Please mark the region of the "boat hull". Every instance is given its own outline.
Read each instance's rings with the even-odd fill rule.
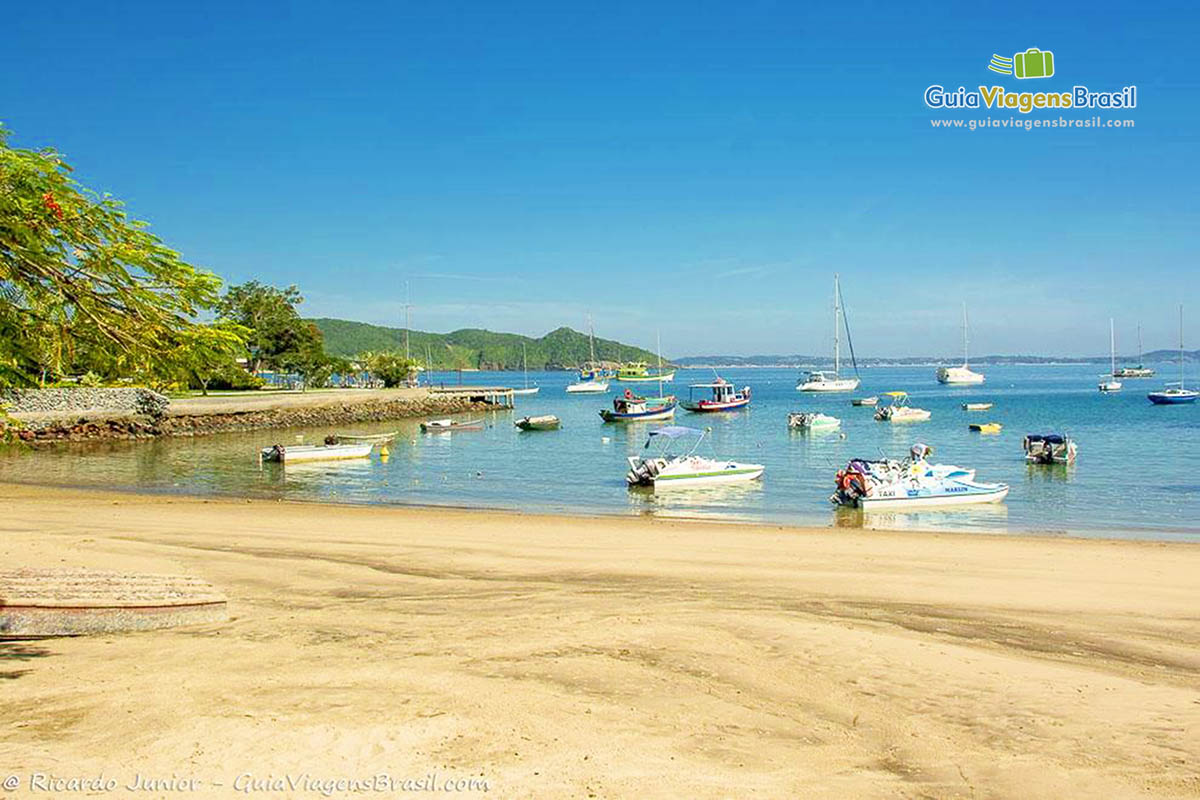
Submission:
[[[469,431],[482,430],[484,426],[483,420],[473,420],[464,422],[453,422],[449,425],[426,422],[420,423],[421,431],[428,433],[447,433],[457,431]]]
[[[694,403],[683,403],[682,407],[688,411],[696,413],[721,412],[735,410],[748,406],[750,402],[750,398],[745,398],[736,401],[724,402],[701,401]]]
[[[607,393],[610,385],[606,382],[583,382],[566,386],[566,392],[571,394],[580,393],[588,394],[601,393]]]
[[[815,381],[806,381],[796,386],[797,391],[808,392],[830,393],[847,392],[857,389],[861,383],[859,379],[839,379],[835,380]]]
[[[301,446],[283,447],[279,446],[264,448],[259,452],[262,461],[285,463],[298,463],[362,458],[369,457],[373,447],[371,443],[349,445]]]
[[[674,417],[676,406],[672,405],[651,408],[645,411],[637,412],[618,412],[614,410],[602,409],[599,413],[603,420],[607,423],[649,421],[669,419]]]
[[[517,428],[527,431],[540,431],[555,430],[561,427],[561,420],[555,416],[549,415],[538,417],[528,417],[517,420],[514,424]]]
[[[1200,394],[1194,393],[1177,394],[1155,393],[1151,393],[1147,395],[1150,402],[1157,405],[1178,405],[1195,403]]]
[[[985,383],[985,376],[979,373],[976,373],[964,366],[965,367],[939,368],[936,374],[937,381],[942,384],[947,385],[975,385]]]
[[[540,391],[540,387],[530,387],[528,388],[521,388],[513,389],[512,392],[514,396],[523,396],[536,395]]]
[[[668,382],[673,381],[676,372],[670,372],[659,375],[643,375],[635,376],[618,374],[616,380],[620,382],[636,383],[663,382]]]
[[[903,508],[920,508],[943,507],[995,503],[1003,501],[1009,492],[1009,486],[1002,484],[991,485],[963,483],[943,489],[884,487],[870,496],[860,497],[857,502],[858,507],[865,511],[878,510],[893,510]]]
[[[727,469],[695,473],[661,474],[653,478],[651,484],[655,490],[680,488],[746,482],[760,478],[766,469],[764,465],[737,464],[732,462]]]

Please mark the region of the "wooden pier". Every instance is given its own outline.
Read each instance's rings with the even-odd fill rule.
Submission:
[[[500,407],[513,408],[515,404],[513,387],[465,386],[458,385],[456,386],[437,386],[429,388],[432,394],[460,398],[465,398],[471,402],[483,402]]]

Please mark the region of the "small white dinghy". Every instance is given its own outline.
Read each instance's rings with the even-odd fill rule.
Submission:
[[[630,486],[649,486],[656,490],[751,481],[761,477],[766,468],[762,465],[742,463],[698,456],[694,454],[709,431],[680,426],[669,426],[650,431],[645,447],[649,448],[656,440],[664,444],[657,455],[628,456],[630,470],[625,477]],[[678,455],[670,453],[670,445],[679,438],[697,436],[694,446],[684,454]]]
[[[300,445],[286,446],[278,444],[260,449],[260,462],[295,463],[329,460],[336,460],[369,457],[374,445],[371,441],[364,443],[315,445]]]
[[[788,416],[788,428],[808,431],[831,430],[837,429],[841,424],[841,419],[818,412],[791,412]]]

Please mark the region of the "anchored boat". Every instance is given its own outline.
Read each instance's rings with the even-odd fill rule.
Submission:
[[[727,411],[734,410],[747,406],[751,399],[751,390],[747,385],[739,391],[730,383],[719,376],[714,382],[693,384],[689,388],[689,400],[682,404],[686,410],[697,413]],[[701,394],[710,393],[709,397],[695,398],[696,390],[702,390]]]
[[[524,381],[524,388],[514,388],[512,392],[514,396],[523,396],[534,395],[538,393],[540,389],[536,384],[530,388],[528,374],[526,350],[526,346],[523,341],[522,346]]]
[[[929,465],[925,459],[933,450],[922,444],[916,444],[904,460],[877,460],[853,459],[836,476],[836,489],[830,499],[833,504],[869,510],[961,505],[1000,502],[1008,495],[1009,487],[1005,484],[982,483],[975,480],[975,470],[946,465]]]
[[[1153,369],[1144,367],[1143,362],[1143,346],[1141,324],[1137,326],[1138,343],[1139,347],[1138,366],[1134,367],[1123,367],[1117,370],[1113,375],[1118,378],[1135,379],[1154,377],[1155,372]]]
[[[566,393],[606,393],[610,388],[604,371],[596,366],[593,324],[590,315],[588,319],[589,329],[589,341],[590,357],[584,369],[580,370],[579,381],[566,387]]]
[[[848,324],[842,305],[839,276],[835,272],[834,310],[834,369],[832,375],[819,371],[808,372],[800,381],[796,387],[798,391],[813,392],[845,392],[852,391],[858,387],[861,381],[857,376],[858,371]],[[844,324],[856,378],[840,378],[840,331]]]
[[[975,411],[988,410],[993,407],[993,403],[985,403],[982,402],[978,403],[966,403],[962,404],[962,410]]]
[[[878,401],[878,397],[874,396],[859,398],[855,398],[851,400],[852,406],[861,407],[865,406],[868,407],[872,407],[876,405]]]
[[[663,372],[661,368],[652,372],[646,362],[633,362],[622,365],[619,369],[616,376],[618,382],[669,382],[673,380],[675,374],[673,370]]]
[[[709,431],[681,426],[669,426],[650,431],[644,449],[650,449],[653,442],[661,443],[658,452],[653,454],[627,457],[630,469],[626,476],[629,486],[649,486],[656,489],[687,487],[750,481],[761,477],[765,469],[764,465],[742,463],[698,456],[696,451]],[[671,447],[677,440],[693,436],[697,437],[690,449],[684,454],[672,454]]]
[[[373,449],[373,443],[368,443],[286,446],[278,444],[260,449],[260,462],[296,463],[324,460],[335,460],[368,457]]]
[[[985,382],[985,376],[970,369],[968,355],[968,325],[966,304],[963,302],[963,322],[962,326],[964,357],[963,365],[959,367],[942,367],[937,370],[936,377],[939,383],[950,385],[964,385],[981,384]]]
[[[1056,464],[1070,464],[1074,462],[1077,454],[1077,444],[1064,434],[1029,434],[1024,437],[1023,446],[1026,462],[1033,464],[1049,465]]]
[[[1180,335],[1179,360],[1180,370],[1180,381],[1176,384],[1168,384],[1163,391],[1148,393],[1148,400],[1157,405],[1173,405],[1194,403],[1200,396],[1200,392],[1186,388],[1184,384],[1183,316],[1182,304],[1179,311],[1180,321],[1179,331]]]
[[[422,431],[428,433],[437,433],[474,430],[482,430],[485,422],[481,419],[460,421],[449,419],[440,419],[438,420],[432,420],[420,423]]]
[[[999,434],[1002,430],[1002,423],[989,422],[991,423],[975,423],[969,424],[969,430],[984,434]]]
[[[841,426],[841,419],[818,412],[793,412],[788,414],[788,422],[789,428],[811,431],[822,430],[832,430]]]
[[[334,435],[339,443],[342,442],[352,443],[367,442],[373,444],[383,444],[392,441],[399,433],[399,431],[392,431],[388,432],[375,434],[360,434],[338,433]]]
[[[884,392],[884,394],[890,398],[891,402],[876,411],[874,418],[879,421],[900,422],[910,422],[927,420],[932,416],[930,411],[910,406],[907,393],[902,391]]]
[[[668,419],[674,416],[677,404],[675,398],[671,396],[650,399],[635,395],[628,388],[623,395],[613,398],[613,409],[603,409],[598,412],[605,422],[650,421]]]
[[[527,431],[541,431],[558,429],[561,425],[561,421],[557,416],[551,415],[542,415],[538,416],[527,416],[514,422],[515,427]]]
[[[1116,393],[1121,391],[1122,387],[1122,383],[1117,377],[1117,370],[1115,366],[1115,334],[1114,321],[1110,317],[1110,373],[1102,376],[1097,389],[1102,393]]]

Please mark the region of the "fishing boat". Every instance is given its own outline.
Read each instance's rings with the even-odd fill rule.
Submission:
[[[713,382],[693,384],[689,387],[689,400],[682,404],[686,410],[697,413],[729,411],[745,407],[750,403],[751,397],[750,387],[746,386],[739,391],[730,383],[723,378],[717,377]],[[710,393],[709,397],[696,398],[697,389],[703,393]]]
[[[534,395],[539,392],[540,387],[536,385],[529,387],[529,381],[527,364],[526,347],[524,341],[522,344],[522,356],[524,376],[524,388],[516,388],[512,390],[513,396],[523,396]]]
[[[690,487],[751,481],[761,477],[765,469],[764,465],[743,463],[699,456],[695,454],[709,431],[681,426],[668,426],[650,431],[643,450],[649,450],[653,444],[658,443],[658,452],[627,457],[630,469],[626,476],[629,486],[649,486],[655,489]],[[695,441],[685,453],[673,454],[672,447],[677,440],[696,437]]]
[[[1116,393],[1121,391],[1122,387],[1121,381],[1117,379],[1117,371],[1115,365],[1115,334],[1114,321],[1110,317],[1110,373],[1102,376],[1097,389],[1102,393]]]
[[[515,421],[514,426],[525,431],[542,431],[558,429],[561,425],[561,421],[557,416],[551,415],[542,415],[538,416],[527,416]]]
[[[1075,461],[1077,452],[1077,445],[1070,437],[1064,434],[1029,434],[1024,437],[1023,446],[1026,462],[1033,464],[1049,465],[1056,464],[1070,464]]]
[[[1138,355],[1138,366],[1134,367],[1123,367],[1117,370],[1114,374],[1116,378],[1132,379],[1136,379],[1153,377],[1155,373],[1154,369],[1144,367],[1143,360],[1143,346],[1141,325],[1139,324],[1137,328],[1138,344],[1139,348]]]
[[[626,390],[624,394],[613,399],[613,409],[601,409],[599,414],[606,423],[613,422],[648,421],[669,419],[674,416],[677,403],[673,397],[659,398],[651,401],[644,397],[634,395],[630,390]]]
[[[428,433],[439,433],[474,430],[480,430],[484,428],[484,420],[482,419],[461,421],[449,419],[439,419],[437,420],[431,420],[420,423],[421,431]]]
[[[871,397],[855,398],[851,400],[852,406],[863,407],[872,407],[876,405],[878,401],[878,396],[869,396]]]
[[[860,385],[860,381],[847,319],[844,313],[841,296],[839,275],[835,273],[834,300],[834,367],[832,375],[822,371],[810,371],[802,377],[796,387],[798,391],[813,392],[843,392],[852,391]],[[843,324],[845,329],[856,378],[840,378],[840,334]]]
[[[966,305],[964,301],[963,306],[963,320],[962,327],[964,358],[962,367],[940,367],[936,373],[936,378],[939,383],[950,385],[973,385],[985,383],[985,376],[970,369],[968,355],[968,322]]]
[[[931,416],[930,411],[910,406],[907,393],[902,391],[894,391],[883,393],[890,398],[890,403],[878,409],[873,417],[878,421],[901,422],[911,422],[928,420]]]
[[[1195,403],[1200,394],[1195,390],[1187,389],[1184,384],[1183,311],[1181,304],[1179,312],[1179,334],[1180,338],[1179,353],[1180,381],[1176,384],[1168,384],[1162,391],[1149,393],[1147,398],[1156,405],[1174,405]]]
[[[669,382],[673,380],[675,374],[674,370],[664,371],[660,368],[656,371],[651,371],[647,362],[630,362],[621,366],[617,371],[616,380],[620,382]]]
[[[391,431],[389,432],[374,434],[364,434],[338,433],[334,435],[339,442],[357,443],[362,442],[368,442],[374,444],[380,444],[392,441],[399,435],[399,431]]]
[[[590,357],[585,367],[580,373],[580,380],[567,386],[566,393],[582,393],[586,394],[607,393],[609,389],[609,383],[606,379],[603,371],[594,366],[596,362],[595,355],[594,332],[592,321],[589,315],[589,339]]]
[[[841,420],[835,417],[818,412],[793,412],[788,414],[788,428],[810,431],[821,430],[832,430],[841,426]]]
[[[975,403],[966,403],[962,404],[962,409],[969,411],[977,411],[988,410],[993,407],[993,403],[988,403],[979,402]]]
[[[368,457],[373,449],[373,442],[364,443],[311,445],[298,445],[286,446],[278,444],[262,448],[259,455],[260,462],[297,463],[327,460],[336,460]]]
[[[970,431],[986,434],[996,434],[1001,432],[1002,428],[1002,423],[988,422],[990,423],[973,423],[968,426]]]
[[[977,482],[974,470],[948,465],[929,465],[926,460],[932,449],[917,443],[903,460],[880,460],[852,459],[836,476],[836,489],[829,501],[837,505],[869,510],[946,506],[1001,502],[1007,495],[1010,488],[1006,484]]]

